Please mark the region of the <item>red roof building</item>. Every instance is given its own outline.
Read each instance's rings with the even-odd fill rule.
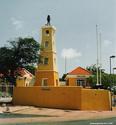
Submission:
[[[81,86],[86,87],[90,86],[88,82],[87,81],[87,77],[88,79],[91,75],[92,77],[92,73],[89,71],[81,67],[77,67],[77,68],[68,73],[65,79],[66,79],[66,85],[73,86]]]
[[[24,68],[18,68],[17,71],[19,75],[20,76],[18,76],[16,81],[17,87],[24,86],[30,86],[34,83],[31,82],[33,81],[34,75],[29,72],[29,71]]]
[[[81,67],[77,67],[77,68],[68,73],[68,74],[73,75],[91,75],[93,74],[89,71]]]

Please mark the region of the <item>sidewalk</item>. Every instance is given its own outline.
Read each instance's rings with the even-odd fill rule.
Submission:
[[[3,111],[5,111],[5,107],[0,107],[0,124],[7,123],[21,123],[38,122],[47,122],[70,121],[77,120],[94,119],[100,119],[107,118],[116,117],[116,108],[113,108],[113,111],[83,111],[73,110],[69,110],[53,109],[43,108],[28,106],[9,106],[11,114],[2,114]]]

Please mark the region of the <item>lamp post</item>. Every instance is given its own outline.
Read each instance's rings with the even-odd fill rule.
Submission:
[[[110,75],[111,73],[111,66],[112,68],[111,63],[111,59],[116,57],[116,56],[112,55],[111,57],[110,55]]]
[[[115,84],[115,78],[113,77],[113,87]],[[113,74],[114,76],[114,70],[116,70],[116,67],[114,67],[113,70]]]
[[[115,90],[116,90],[115,85],[115,77],[113,80],[113,95],[114,93],[113,99],[113,100],[114,107],[116,102],[115,101],[115,92],[114,94]],[[114,70],[116,70],[116,67],[114,67],[113,70],[113,76],[114,74]]]
[[[111,69],[112,69],[111,67],[113,67],[111,66],[111,59],[116,57],[114,55],[110,56],[110,76],[111,76]],[[112,110],[112,106],[111,106],[111,110]],[[111,103],[112,103],[112,100],[111,100]],[[112,98],[112,96],[111,97]],[[112,105],[112,104],[111,104]]]

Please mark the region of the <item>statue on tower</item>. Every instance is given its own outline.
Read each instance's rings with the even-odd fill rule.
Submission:
[[[50,19],[51,21],[50,16],[51,15],[48,15],[47,18],[47,25],[50,25]]]

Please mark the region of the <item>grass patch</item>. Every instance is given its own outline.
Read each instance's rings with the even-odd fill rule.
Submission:
[[[0,113],[0,119],[11,118],[24,118],[37,117],[54,117],[52,116],[47,115],[43,115],[29,114],[21,114],[17,113],[19,114],[15,113]]]

